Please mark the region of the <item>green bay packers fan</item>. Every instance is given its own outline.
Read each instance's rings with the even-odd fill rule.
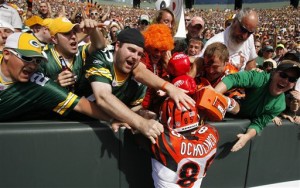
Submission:
[[[15,119],[21,115],[37,112],[41,109],[44,109],[55,112],[61,115],[66,115],[72,110],[73,110],[97,119],[107,120],[111,119],[95,105],[84,98],[80,98],[76,95],[59,86],[59,85],[43,75],[36,71],[41,62],[46,62],[47,60],[42,53],[41,46],[37,39],[31,34],[18,32],[10,35],[7,39],[3,51],[3,55],[0,56],[0,121]]]

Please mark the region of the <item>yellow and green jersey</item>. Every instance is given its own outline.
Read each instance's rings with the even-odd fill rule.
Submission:
[[[40,112],[38,110],[50,110],[55,112],[61,115],[67,115],[77,105],[79,101],[79,97],[76,95],[59,86],[59,85],[47,77],[42,74],[37,72],[32,75],[29,82],[23,83],[19,82],[15,83],[3,83],[0,78],[0,86],[4,86],[0,90],[0,121],[14,119],[21,115],[28,113]]]
[[[47,58],[48,58],[48,62],[42,63],[40,67],[40,71],[46,76],[54,80],[56,80],[58,76],[58,74],[62,72],[62,67],[59,58],[59,53],[55,50],[54,45],[50,44],[44,49],[44,52]],[[81,79],[83,65],[85,64],[85,60],[88,54],[88,44],[85,45],[81,46],[78,47],[78,53],[74,56],[73,61],[68,63],[72,66],[69,67],[76,76],[77,74],[77,80]],[[76,82],[75,87],[75,91],[78,86],[78,82]]]
[[[112,89],[112,93],[119,99],[128,106],[134,106],[139,105],[142,101],[144,97],[146,90],[146,86],[136,81],[131,74],[125,78],[121,78],[121,76],[116,73],[113,62],[112,57],[111,59],[112,54],[108,53],[104,50],[99,50],[90,55],[87,59],[86,63],[84,67],[84,76],[81,82],[79,87],[78,94],[87,97],[90,101],[94,100],[93,93],[92,89],[90,85],[91,82],[102,82],[111,85]]]

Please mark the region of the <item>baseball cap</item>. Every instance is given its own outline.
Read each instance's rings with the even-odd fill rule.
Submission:
[[[49,29],[49,27],[53,21],[53,19],[51,18],[47,18],[43,20],[43,26],[48,27]]]
[[[286,70],[291,69],[295,69],[297,71],[298,75],[299,78],[300,74],[300,63],[296,62],[297,61],[288,60],[284,60],[277,66],[277,70],[285,71]]]
[[[53,19],[51,23],[50,23],[48,27],[50,31],[50,34],[53,36],[58,33],[66,33],[72,30],[75,26],[79,26],[79,24],[74,24],[69,20],[65,17],[58,17],[54,19]]]
[[[148,22],[150,22],[149,16],[147,15],[141,15],[140,17],[140,21],[144,20]]]
[[[285,48],[283,44],[279,44],[275,47],[277,48],[275,49],[280,48],[284,49]]]
[[[117,41],[119,41],[123,43],[129,43],[134,44],[140,47],[144,48],[145,42],[144,38],[140,31],[134,28],[129,28],[122,30],[117,36]]]
[[[40,17],[36,15],[33,16],[25,20],[24,24],[29,27],[33,27],[32,26],[37,24],[43,26],[43,19]]]
[[[273,51],[274,53],[274,48],[272,46],[268,45],[264,47],[263,50],[264,51]]]
[[[10,35],[7,39],[5,44],[4,49],[6,48],[13,49],[18,53],[24,56],[29,57],[36,57],[46,59],[42,53],[42,50],[41,45],[37,39],[32,34],[26,33],[17,32]]]
[[[190,25],[194,26],[198,24],[199,24],[203,27],[202,28],[204,27],[204,23],[205,23],[203,19],[201,17],[195,16],[197,17],[193,17],[190,22],[189,25],[192,24]]]
[[[14,32],[14,29],[12,25],[0,19],[0,28],[7,28]]]

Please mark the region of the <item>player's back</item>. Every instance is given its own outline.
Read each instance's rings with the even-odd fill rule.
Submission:
[[[166,187],[170,188],[189,187],[200,187],[202,180],[206,173],[207,169],[213,160],[216,152],[218,140],[219,140],[217,130],[213,127],[207,124],[205,124],[191,133],[191,136],[184,136],[181,134],[169,129],[165,129],[165,132],[157,139],[157,143],[151,147],[155,158],[152,159],[152,176],[154,181],[155,187]]]

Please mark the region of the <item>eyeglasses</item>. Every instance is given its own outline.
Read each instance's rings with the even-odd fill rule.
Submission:
[[[95,16],[99,14],[96,12],[91,12],[90,14],[91,16],[95,15]]]
[[[8,51],[10,52],[23,61],[27,63],[33,63],[37,65],[41,64],[44,60],[41,58],[34,57],[30,57],[24,56],[13,50],[9,49]]]
[[[251,31],[250,31],[242,25],[242,23],[238,20],[237,20],[239,24],[240,28],[240,31],[243,33],[247,33],[249,35],[253,34],[255,32]]]
[[[297,78],[288,76],[287,73],[286,73],[282,71],[280,71],[279,74],[280,77],[284,79],[288,78],[288,80],[290,83],[294,83],[299,79]]]

